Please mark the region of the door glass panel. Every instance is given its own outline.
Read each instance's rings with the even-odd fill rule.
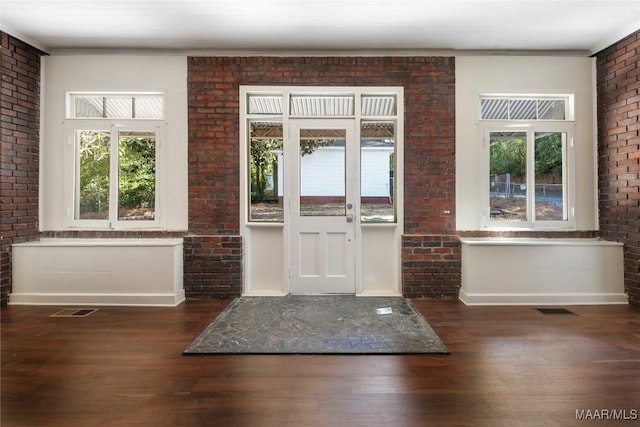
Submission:
[[[346,177],[345,173],[346,159],[345,143],[346,129],[300,129],[299,139],[300,167],[300,216],[344,216],[346,212]]]
[[[118,135],[119,152],[118,163],[118,220],[155,220],[156,180],[156,133],[152,131],[120,131]]]
[[[77,175],[79,179],[76,190],[78,196],[76,197],[75,218],[80,220],[89,219],[97,219],[104,220],[108,219],[109,213],[110,153],[110,133],[105,131],[79,131],[76,135],[78,141],[79,153],[78,165],[79,171]]]
[[[490,209],[490,216],[492,220],[521,221],[527,221],[527,201],[526,156],[527,136],[526,132],[490,132],[490,187],[489,191]]]
[[[395,182],[395,121],[363,121],[361,127],[360,155],[361,159],[361,197],[360,201],[361,217],[362,222],[395,222],[395,194],[394,190]]]
[[[283,195],[283,168],[283,131],[282,122],[274,121],[253,121],[249,123],[250,141],[249,153],[250,167],[249,191],[250,199],[249,220],[261,222],[284,222]]]
[[[567,212],[564,194],[563,159],[563,155],[566,138],[566,134],[561,132],[535,132],[535,200],[536,220],[567,220]]]

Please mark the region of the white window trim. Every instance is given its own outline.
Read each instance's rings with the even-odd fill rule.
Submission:
[[[479,190],[483,197],[483,204],[481,208],[482,224],[483,229],[494,231],[515,231],[519,230],[540,231],[551,231],[555,230],[570,231],[576,230],[575,194],[575,164],[574,123],[567,121],[533,121],[525,123],[517,123],[505,121],[496,121],[483,127],[483,159],[482,178],[479,183]],[[535,191],[527,191],[527,221],[492,220],[490,216],[490,191],[488,178],[490,171],[490,151],[489,137],[491,132],[510,131],[519,131],[528,132],[527,145],[527,188],[534,188],[535,178],[534,138],[529,137],[530,133],[541,132],[561,132],[567,134],[563,155],[563,191],[565,198],[567,220],[559,221],[535,220]]]
[[[404,88],[394,86],[386,87],[346,86],[342,87],[324,86],[252,86],[248,85],[239,87],[240,125],[240,194],[241,200],[249,200],[248,187],[249,183],[248,160],[249,153],[248,146],[248,123],[252,121],[281,121],[283,125],[283,134],[287,135],[289,131],[289,120],[301,118],[323,118],[327,119],[354,118],[356,122],[356,140],[360,141],[360,126],[363,121],[392,120],[396,121],[396,143],[395,150],[396,174],[399,166],[404,164]],[[290,100],[293,95],[329,96],[354,95],[354,114],[347,116],[299,116],[290,114]],[[395,97],[396,109],[394,115],[384,116],[362,115],[362,98],[371,95],[391,96]],[[248,95],[282,96],[283,114],[259,114],[249,113]],[[397,174],[396,181],[397,188],[395,190],[396,203],[395,222],[363,222],[362,227],[403,227],[404,191],[404,178],[402,174]],[[241,203],[241,233],[247,228],[272,227],[282,227],[289,223],[289,210],[285,209],[283,221],[275,222],[267,222],[251,221],[249,211],[251,203]],[[288,188],[289,184],[285,178],[284,189]],[[286,159],[284,166],[288,171],[288,164]]]
[[[63,221],[64,229],[101,230],[137,230],[160,229],[166,229],[162,213],[162,197],[164,186],[163,178],[165,170],[163,150],[164,128],[164,122],[152,120],[131,119],[127,120],[109,119],[95,119],[91,120],[83,119],[64,121],[64,135],[65,147],[64,162]],[[110,132],[112,141],[117,141],[117,132],[131,130],[140,131],[150,131],[156,133],[156,182],[155,215],[154,220],[132,220],[124,221],[118,220],[118,203],[110,203],[109,210],[109,218],[105,220],[98,220],[76,219],[75,211],[78,194],[77,175],[79,168],[77,150],[76,132],[86,130]],[[118,164],[118,157],[111,154],[110,179],[111,183],[117,182]],[[110,185],[110,201],[117,201],[118,185]],[[112,153],[118,151],[118,144],[112,144]]]

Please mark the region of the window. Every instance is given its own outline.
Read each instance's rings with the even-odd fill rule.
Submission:
[[[147,93],[125,94],[110,93],[106,94],[74,93],[69,93],[67,99],[67,118],[79,119],[83,118],[128,119],[160,119],[164,118],[163,101],[163,95],[159,93]]]
[[[395,224],[398,220],[398,177],[395,172],[397,167],[398,136],[400,132],[401,98],[398,92],[382,88],[376,90],[355,88],[321,91],[310,89],[276,91],[270,88],[250,90],[241,94],[244,131],[244,197],[247,202],[247,220],[252,223],[285,223],[286,207],[290,189],[284,187],[293,179],[300,179],[300,203],[302,216],[316,215],[322,203],[323,212],[339,215],[345,214],[345,206],[359,202],[360,222],[370,224]],[[289,160],[287,153],[291,153],[290,121],[304,118],[353,119],[358,129],[356,138],[347,145],[346,134],[335,133],[328,128],[300,136],[300,159]],[[358,185],[356,201],[345,201],[344,177],[346,168],[357,170]],[[295,161],[300,165],[300,177],[289,177],[288,162]],[[347,154],[353,147],[353,155]]]
[[[162,97],[129,96],[73,95],[68,96],[70,106],[67,110],[72,116],[65,124],[69,147],[68,161],[71,167],[67,168],[69,190],[66,194],[67,225],[71,227],[119,229],[157,227],[159,223],[158,204],[158,162],[161,131],[161,123],[148,117],[162,117]]]
[[[249,220],[259,222],[284,222],[283,191],[283,126],[281,121],[249,121],[249,139],[250,199]]]
[[[572,113],[570,107],[572,104],[570,96],[554,97],[541,97],[537,98],[525,96],[516,97],[482,96],[480,100],[480,116],[481,120],[506,120],[510,121],[519,120],[548,120],[561,121],[570,120]]]
[[[572,146],[573,124],[562,118],[568,117],[568,100],[500,98],[481,98],[481,118],[491,117],[497,122],[486,127],[485,140],[488,175],[484,184],[487,200],[484,227],[494,228],[555,229],[572,227],[574,223],[571,196],[572,182]],[[548,120],[542,117],[554,117]]]
[[[390,120],[370,121],[361,121],[360,161],[361,175],[360,207],[361,211],[361,222],[395,222],[395,199],[394,195],[395,177],[395,127],[395,121]]]

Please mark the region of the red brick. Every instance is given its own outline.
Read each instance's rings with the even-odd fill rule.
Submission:
[[[455,77],[454,58],[441,57],[191,57],[188,62],[189,114],[189,146],[189,230],[196,235],[218,236],[239,234],[239,153],[237,143],[239,136],[238,122],[239,112],[238,91],[240,85],[379,86],[404,86],[407,101],[405,112],[405,204],[412,206],[405,210],[405,234],[455,234],[455,214],[443,214],[455,211],[455,138]],[[418,257],[418,261],[431,265],[426,258],[431,257],[441,263],[449,263],[450,252],[434,252],[429,249],[429,254],[408,255]],[[418,286],[414,283],[408,286],[423,293],[430,286],[439,286],[439,280],[433,279]],[[456,295],[459,282],[455,278],[445,294]],[[425,173],[424,163],[431,158],[438,158],[438,165],[430,165],[429,173]],[[185,266],[185,277],[190,273]],[[436,293],[444,293],[440,287]],[[200,287],[197,292],[206,292]],[[453,261],[459,264],[459,257]]]
[[[13,198],[12,202],[2,203],[0,210],[2,221],[2,234],[0,296],[0,304],[5,305],[8,301],[8,295],[11,291],[11,244],[39,239],[38,221],[39,117],[40,51],[5,33],[1,33],[2,47],[0,51],[0,73],[3,77],[2,98],[2,115],[1,128],[3,157],[0,176],[1,199]],[[31,180],[26,178],[33,175]]]
[[[629,296],[630,304],[640,306],[640,271],[635,263],[628,262],[640,239],[640,218],[638,214],[640,199],[637,173],[640,168],[640,160],[638,140],[638,123],[637,118],[640,114],[638,89],[640,88],[640,74],[637,69],[640,62],[640,30],[597,54],[598,128],[598,164],[600,172],[599,185],[600,236],[605,239],[624,243],[625,263],[624,267],[625,289]]]

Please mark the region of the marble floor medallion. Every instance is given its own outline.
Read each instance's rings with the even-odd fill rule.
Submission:
[[[236,299],[193,341],[183,354],[387,354],[448,353],[447,348],[410,301],[400,297],[311,296],[287,296],[283,297],[241,297]]]

